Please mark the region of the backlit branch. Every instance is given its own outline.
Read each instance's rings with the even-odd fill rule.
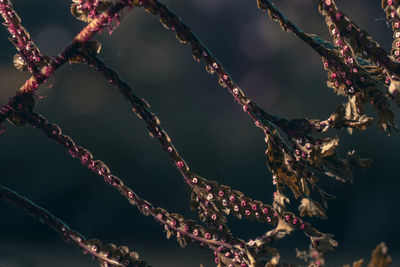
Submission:
[[[219,85],[227,88],[234,98],[254,122],[256,126],[264,132],[267,145],[267,163],[274,177],[278,193],[283,190],[285,185],[289,187],[297,198],[309,199],[309,186],[315,189],[317,179],[313,173],[322,173],[342,181],[352,181],[351,166],[363,167],[367,165],[367,161],[359,159],[353,152],[349,152],[346,158],[342,159],[337,156],[336,149],[338,142],[338,138],[313,138],[307,134],[324,130],[327,125],[317,124],[312,120],[299,120],[290,124],[288,128],[282,127],[282,120],[268,113],[245,95],[221,64],[201,42],[188,26],[168,8],[157,0],[141,0],[135,2],[138,6],[142,6],[150,13],[158,17],[161,23],[168,29],[175,31],[178,40],[191,45],[194,58],[198,61],[203,60],[209,73],[218,75]],[[277,130],[282,130],[287,136],[290,141],[291,146],[287,145]],[[317,190],[326,206],[327,195],[322,190]],[[324,214],[325,212],[319,204],[319,212],[310,214]]]
[[[14,56],[14,65],[20,70],[28,70],[35,76],[40,75],[38,68],[42,67],[46,64],[47,58],[43,56],[38,48],[31,39],[29,32],[21,25],[21,20],[17,14],[12,7],[12,4],[10,0],[0,0],[0,14],[2,15],[4,22],[3,24],[7,29],[11,36],[9,39],[15,46],[19,53]]]
[[[70,137],[63,134],[60,128],[55,124],[50,123],[42,116],[34,112],[21,114],[19,115],[34,127],[41,130],[50,138],[67,149],[72,157],[79,159],[82,164],[103,178],[106,183],[118,190],[118,192],[128,200],[130,204],[136,206],[141,213],[147,216],[151,216],[158,222],[164,226],[167,233],[168,238],[173,235],[176,235],[178,241],[183,248],[190,241],[194,242],[202,246],[207,246],[218,254],[218,258],[233,264],[240,264],[242,263],[249,264],[249,256],[245,253],[246,245],[243,240],[233,237],[231,233],[225,229],[210,227],[206,228],[198,224],[193,221],[184,219],[182,215],[175,213],[171,213],[160,207],[156,208],[149,202],[141,198],[131,189],[125,185],[121,179],[112,174],[106,164],[98,160],[94,160],[92,155],[87,149],[77,146]]]
[[[14,58],[14,65],[21,71],[29,70],[32,75],[9,101],[0,108],[0,133],[4,130],[3,123],[7,119],[12,125],[21,126],[29,124],[66,149],[72,157],[101,177],[106,183],[114,188],[132,205],[136,206],[141,213],[152,218],[163,226],[168,238],[175,235],[182,248],[191,242],[214,251],[215,263],[220,267],[258,267],[297,266],[281,261],[278,250],[268,246],[297,229],[304,233],[311,241],[310,251],[297,253],[310,265],[321,266],[325,264],[322,253],[335,248],[338,244],[331,234],[321,233],[304,220],[304,216],[326,217],[327,200],[335,197],[320,188],[318,176],[324,174],[342,182],[353,182],[352,167],[367,167],[370,162],[355,155],[354,151],[348,152],[345,158],[339,158],[337,151],[339,137],[322,135],[332,129],[365,130],[371,125],[373,119],[365,115],[364,106],[370,103],[378,115],[378,126],[389,133],[396,128],[394,124],[394,114],[390,108],[390,98],[400,107],[400,64],[397,60],[400,52],[399,0],[382,0],[382,5],[394,31],[394,41],[391,55],[381,48],[370,36],[339,10],[333,0],[315,0],[321,13],[325,18],[334,43],[322,40],[319,36],[304,32],[292,22],[269,0],[257,0],[258,8],[268,12],[272,20],[279,22],[283,30],[292,32],[321,56],[324,67],[328,74],[328,85],[338,94],[346,97],[349,101],[342,104],[325,120],[307,118],[288,120],[269,113],[245,94],[218,60],[182,20],[158,0],[72,0],[70,11],[77,19],[88,23],[59,54],[52,59],[42,55],[31,39],[9,0],[0,0],[0,13],[3,18],[5,27],[11,35],[10,39],[19,52]],[[272,182],[276,188],[271,205],[255,200],[232,188],[204,178],[193,172],[173,144],[171,139],[161,126],[159,118],[151,110],[147,101],[136,94],[129,84],[120,78],[117,72],[107,65],[97,56],[102,45],[92,39],[95,34],[106,29],[111,33],[119,25],[124,10],[129,10],[135,7],[141,7],[156,17],[164,27],[173,31],[180,42],[191,46],[194,59],[198,62],[204,61],[207,72],[217,75],[220,86],[226,88],[243,110],[263,132],[265,136],[267,165],[272,173]],[[49,122],[41,115],[35,112],[36,90],[66,62],[73,63],[86,63],[95,69],[114,85],[131,105],[134,113],[144,121],[149,132],[160,144],[191,190],[191,209],[198,209],[200,219],[205,225],[153,205],[124,184],[122,180],[113,174],[105,163],[95,159],[88,150],[75,144],[71,138],[63,133],[58,125]],[[7,188],[0,186],[0,197],[18,206],[34,217],[59,232],[63,238],[99,260],[101,267],[124,266],[147,266],[140,258],[126,247],[118,247],[112,244],[103,245],[99,240],[88,240],[47,211]],[[272,229],[255,239],[242,239],[231,233],[228,227],[228,215],[273,225]],[[379,267],[386,267],[391,261],[383,244],[374,251],[373,263],[380,262]],[[298,215],[289,211],[291,199],[284,194],[288,186],[298,203]],[[360,266],[360,261],[353,266]]]
[[[72,242],[76,247],[80,248],[83,253],[88,254],[99,260],[103,267],[110,266],[128,266],[143,267],[148,266],[145,261],[140,260],[137,253],[129,250],[127,247],[117,247],[113,244],[102,245],[101,241],[94,239],[88,240],[76,231],[71,229],[68,225],[43,208],[8,188],[0,185],[0,198],[7,201],[20,208],[39,221],[47,225],[59,233],[60,235],[67,243]]]
[[[258,200],[253,200],[242,193],[227,186],[218,184],[216,181],[210,181],[190,171],[189,166],[180,155],[167,134],[160,125],[160,121],[156,115],[151,111],[148,102],[135,94],[129,84],[122,80],[116,72],[105,64],[102,60],[97,57],[82,53],[81,56],[84,60],[102,74],[108,82],[117,87],[126,100],[130,102],[136,115],[140,118],[144,120],[151,135],[157,138],[164,151],[167,152],[171,160],[180,172],[192,191],[192,204],[193,209],[199,209],[201,220],[209,223],[222,229],[226,227],[226,220],[225,215],[231,214],[239,218],[244,218],[270,224],[274,226],[278,225],[278,213],[273,207]],[[280,215],[294,227],[304,232],[308,236],[321,236],[322,234],[300,218],[289,212],[285,212]]]

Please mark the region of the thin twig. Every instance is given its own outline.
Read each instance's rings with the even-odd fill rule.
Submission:
[[[14,45],[19,52],[22,62],[27,64],[28,68],[35,77],[39,76],[38,66],[41,65],[42,61],[44,58],[39,49],[31,39],[29,32],[21,25],[21,20],[18,15],[12,7],[12,4],[10,0],[0,0],[0,13],[4,20],[3,24],[9,32],[11,36],[10,40]]]
[[[0,186],[0,198],[9,202],[18,207],[22,209],[26,212],[31,216],[41,222],[47,225],[59,233],[63,239],[67,242],[72,242],[76,246],[82,250],[86,255],[87,253],[96,258],[101,262],[107,263],[113,266],[127,266],[126,263],[122,263],[117,260],[112,258],[107,255],[102,251],[100,247],[94,245],[82,235],[78,232],[72,229],[65,223],[45,209],[41,207],[10,189],[1,185]]]
[[[55,124],[50,123],[41,115],[34,112],[19,114],[24,118],[34,127],[41,130],[50,138],[67,149],[72,157],[79,159],[81,163],[103,178],[106,183],[118,190],[118,192],[128,200],[130,204],[136,206],[142,214],[152,216],[156,221],[165,226],[166,230],[176,235],[181,245],[187,242],[185,238],[201,245],[205,245],[217,253],[221,254],[220,257],[225,257],[223,253],[229,251],[232,257],[226,257],[227,261],[235,261],[234,255],[243,250],[244,241],[234,237],[228,232],[214,228],[206,228],[198,224],[193,221],[185,220],[182,215],[175,213],[172,214],[160,207],[156,208],[149,202],[141,198],[131,189],[125,185],[121,179],[112,174],[106,164],[98,160],[94,160],[92,154],[86,149],[75,145],[71,138],[63,134],[60,128]],[[245,256],[239,260],[241,261],[245,260]]]
[[[278,222],[277,218],[278,214],[271,205],[265,204],[258,200],[253,200],[242,193],[225,185],[220,185],[214,181],[209,181],[190,171],[189,166],[180,155],[168,135],[161,127],[159,118],[150,110],[150,106],[147,101],[137,96],[127,82],[126,82],[119,77],[118,73],[108,66],[98,57],[88,55],[86,52],[79,54],[86,60],[88,64],[94,68],[105,77],[108,82],[117,87],[126,100],[132,104],[134,112],[145,121],[148,129],[153,136],[157,138],[164,151],[167,152],[171,160],[180,172],[186,182],[199,200],[195,201],[208,213],[208,217],[218,225],[217,221],[222,222],[218,216],[223,216],[223,211],[230,210],[229,213],[235,215],[240,218],[244,218],[270,224],[276,226]],[[287,221],[291,223],[294,227],[303,232],[308,236],[323,235],[308,223],[303,221],[301,218],[289,212],[285,212],[281,215]]]

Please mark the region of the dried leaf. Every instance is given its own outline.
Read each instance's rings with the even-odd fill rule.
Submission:
[[[372,257],[370,262],[367,267],[385,267],[389,266],[392,262],[392,258],[387,254],[388,252],[388,250],[385,243],[383,242],[382,242],[374,249],[372,253]]]
[[[320,218],[324,219],[328,218],[326,216],[326,212],[319,203],[315,202],[308,198],[303,198],[301,201],[301,205],[299,206],[300,216],[305,216],[306,214],[311,217],[314,216],[320,217]]]
[[[27,71],[29,70],[28,65],[24,60],[20,54],[15,54],[13,59],[13,63],[15,68],[20,71]]]
[[[86,54],[91,57],[95,57],[96,56],[100,53],[102,45],[99,42],[91,40],[92,41],[90,41],[80,44],[79,50],[80,52],[69,58],[70,63],[84,63],[85,61],[85,59],[80,53]]]
[[[391,96],[394,100],[396,104],[396,105],[400,107],[400,80],[392,78],[391,81],[390,85],[388,89],[389,92]]]
[[[274,209],[280,213],[284,212],[286,209],[286,203],[288,203],[289,205],[290,201],[289,198],[284,195],[284,194],[280,192],[276,192],[276,193],[274,196],[274,200],[273,205]]]
[[[187,241],[185,237],[180,236],[178,237],[177,235],[177,240],[179,244],[182,248],[185,248],[187,245]]]
[[[324,253],[328,251],[333,251],[335,246],[336,247],[338,246],[338,242],[332,238],[335,235],[327,233],[329,234],[323,234],[322,236],[318,237],[311,237],[313,247],[319,252],[322,253]]]
[[[270,230],[271,236],[272,236],[276,239],[281,239],[287,235],[294,231],[294,230],[293,226],[286,222],[283,218],[279,218],[279,221],[277,227],[271,231]]]
[[[303,260],[303,261],[308,262],[308,260],[309,260],[307,251],[301,251],[297,249],[299,248],[296,248],[296,257]]]
[[[83,5],[78,1],[72,1],[75,2],[71,5],[70,10],[72,15],[79,20],[89,23],[95,16],[104,11],[112,5],[112,2],[108,0],[98,0],[98,5],[94,7],[96,9],[92,10],[88,9],[83,3]]]

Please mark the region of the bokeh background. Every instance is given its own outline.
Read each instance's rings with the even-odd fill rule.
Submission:
[[[219,87],[216,78],[207,74],[203,64],[193,62],[190,47],[178,43],[172,32],[164,29],[156,18],[138,8],[126,15],[118,29],[111,36],[106,32],[95,37],[103,44],[101,57],[132,85],[136,92],[148,100],[177,147],[195,173],[241,190],[253,198],[271,202],[273,189],[271,177],[265,162],[263,134],[232,99],[226,89]],[[212,252],[193,246],[182,250],[174,240],[167,240],[162,228],[149,217],[143,216],[115,191],[39,131],[31,128],[7,125],[7,129],[0,137],[0,182],[49,210],[87,237],[130,247],[155,266],[214,266]],[[247,94],[269,112],[287,118],[326,118],[345,98],[336,96],[326,85],[326,74],[316,53],[289,33],[282,32],[279,25],[256,7],[256,1],[222,0],[194,0],[178,1],[164,0],[166,4],[181,17],[220,60]],[[192,219],[198,215],[188,209],[189,191],[156,140],[150,138],[143,122],[137,118],[115,88],[87,66],[65,65],[37,93],[44,98],[37,101],[36,109],[51,121],[56,123],[81,146],[87,147],[97,159],[103,160],[114,173],[146,199],[173,212],[179,212]],[[328,220],[308,219],[321,231],[334,233],[339,246],[334,253],[327,253],[328,266],[338,266],[362,258],[369,259],[371,250],[381,241],[385,241],[394,260],[393,266],[400,266],[399,221],[399,133],[389,137],[374,127],[367,131],[350,135],[345,132],[336,132],[341,137],[340,154],[355,148],[361,156],[375,160],[372,167],[364,171],[356,171],[354,186],[337,182],[325,177],[320,177],[324,188],[337,196],[337,200],[329,202]],[[60,239],[57,233],[5,202],[0,202],[0,267],[96,266],[97,263]],[[43,53],[53,57],[66,46],[83,25],[69,14],[70,1],[36,1],[20,0],[12,2],[22,21]],[[337,0],[338,5],[387,49],[391,46],[392,34],[385,21],[379,1]],[[7,40],[8,31],[0,29],[0,103],[5,103],[29,75],[18,71],[11,65],[15,49]],[[314,2],[309,0],[282,0],[277,3],[289,18],[305,30],[329,38],[323,19],[318,13]],[[234,233],[243,238],[255,237],[269,230],[270,226],[231,218],[230,224]],[[307,238],[296,233],[276,244],[283,258],[295,261],[295,248],[304,249],[308,247]]]

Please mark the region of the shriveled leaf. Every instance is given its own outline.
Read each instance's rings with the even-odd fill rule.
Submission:
[[[274,200],[273,205],[274,209],[278,211],[280,213],[286,210],[286,203],[288,203],[289,205],[290,201],[289,198],[284,195],[284,194],[280,192],[276,192],[276,193],[274,196]]]
[[[100,248],[102,254],[106,256],[106,257],[113,258],[114,256],[115,250],[116,252],[117,246],[114,244],[110,244],[112,243],[104,245],[101,249]]]
[[[339,246],[338,245],[338,242],[332,238],[335,235],[327,233],[329,234],[324,234],[320,237],[311,237],[313,247],[319,252],[322,253],[324,253],[328,251],[333,251],[335,247]]]
[[[179,244],[182,248],[185,248],[187,245],[187,241],[185,237],[180,236],[178,237],[177,235],[177,240]]]
[[[296,248],[296,257],[303,260],[303,261],[308,262],[308,255],[307,251],[301,251],[297,249],[299,248]]]
[[[91,20],[88,15],[88,14],[82,11],[78,8],[79,6],[80,5],[75,3],[71,5],[70,10],[72,15],[79,20],[89,23]]]
[[[326,219],[326,213],[322,206],[318,203],[308,198],[303,198],[301,201],[301,205],[299,206],[300,216],[304,216],[307,215],[311,217],[314,216],[319,217],[323,219]]]
[[[79,51],[84,54],[86,54],[93,57],[98,55],[100,53],[102,45],[99,42],[91,40],[91,41],[86,42],[81,44],[79,48]],[[73,56],[69,58],[70,63],[84,63],[85,61],[85,59],[80,55],[82,54],[78,53]]]
[[[281,255],[277,254],[276,255],[272,257],[269,263],[273,266],[275,266],[279,264],[280,256]]]
[[[329,138],[320,139],[321,143],[321,144],[319,147],[319,152],[321,157],[323,157],[332,156],[335,152],[335,150],[339,143],[339,139],[336,135],[335,137]]]
[[[272,237],[273,235],[274,239],[281,239],[287,235],[294,231],[294,229],[292,225],[291,225],[287,222],[284,219],[280,218],[278,224],[276,228],[271,231],[270,232]]]
[[[15,68],[20,71],[27,71],[29,70],[28,65],[24,60],[20,54],[15,54],[13,59],[13,63]]]
[[[72,15],[79,20],[83,21],[87,23],[88,23],[93,19],[99,14],[104,11],[112,5],[112,2],[108,0],[99,0],[96,5],[93,6],[90,10],[85,4],[81,4],[80,1],[72,1],[75,2],[71,5],[70,10]]]
[[[372,253],[372,257],[370,262],[367,267],[385,267],[389,266],[392,262],[392,258],[388,254],[388,250],[385,243],[383,242],[382,242],[374,249]]]
[[[397,79],[392,78],[390,85],[388,90],[390,94],[396,103],[397,106],[400,106],[400,80],[396,78]]]

